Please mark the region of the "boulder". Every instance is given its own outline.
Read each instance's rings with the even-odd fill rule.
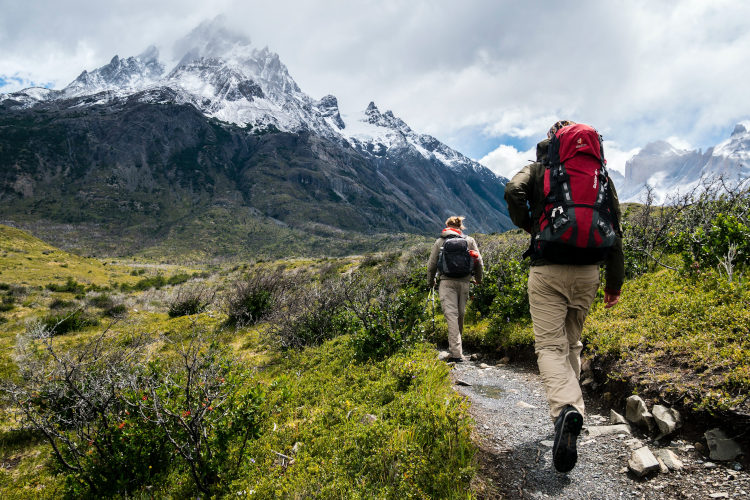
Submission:
[[[643,477],[652,472],[660,470],[660,466],[658,461],[649,448],[644,446],[632,452],[631,457],[628,463],[628,467],[633,473],[639,477]]]
[[[663,462],[668,469],[672,471],[677,471],[683,468],[683,463],[674,452],[668,449],[659,449],[656,453],[656,457]]]
[[[627,424],[627,420],[621,415],[615,411],[614,410],[610,410],[610,423],[614,425],[619,424]]]
[[[651,413],[652,413],[654,420],[660,431],[662,436],[666,436],[671,434],[682,425],[681,417],[678,411],[661,405],[654,405]]]
[[[719,428],[715,428],[708,431],[704,434],[709,448],[709,455],[712,460],[725,461],[729,461],[733,460],[743,452],[740,447],[735,441],[730,438]]]
[[[647,428],[649,431],[654,429],[654,419],[652,414],[648,410],[644,401],[637,394],[626,398],[626,414],[625,416],[628,421],[632,423]]]

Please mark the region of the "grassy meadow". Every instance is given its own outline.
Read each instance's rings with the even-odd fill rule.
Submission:
[[[0,493],[4,498],[244,496],[258,498],[471,498],[476,466],[468,404],[451,390],[448,365],[437,361],[435,348],[448,342],[438,299],[430,301],[425,269],[430,243],[418,243],[393,251],[338,258],[300,258],[202,266],[157,263],[146,258],[102,260],[68,254],[16,229],[0,226],[0,456]],[[750,227],[747,222],[747,191],[733,199],[698,200],[673,209],[628,205],[624,223],[627,278],[619,305],[604,309],[601,289],[584,328],[584,356],[589,358],[601,392],[640,393],[650,401],[678,408],[689,418],[702,415],[721,417],[728,426],[750,413],[750,293],[748,289]],[[463,338],[466,351],[482,352],[487,359],[533,354],[533,333],[526,292],[529,263],[518,259],[527,245],[527,235],[515,230],[499,235],[476,235],[485,263],[485,281],[472,289]]]

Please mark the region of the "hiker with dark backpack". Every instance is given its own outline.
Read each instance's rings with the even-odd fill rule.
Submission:
[[[465,229],[463,222],[465,218],[461,216],[452,216],[446,222],[446,227],[434,243],[428,263],[428,281],[430,288],[434,288],[436,277],[440,278],[438,291],[442,309],[448,326],[449,356],[448,361],[463,362],[462,342],[463,322],[465,309],[472,279],[477,283],[481,283],[483,272],[483,263],[475,240],[461,231]]]
[[[548,138],[537,144],[537,161],[526,166],[507,183],[505,193],[510,216],[514,224],[531,234],[530,249],[523,255],[532,258],[528,282],[528,293],[535,338],[535,350],[540,373],[546,392],[554,425],[553,464],[558,471],[567,472],[573,469],[577,460],[577,439],[583,423],[584,404],[579,383],[580,374],[581,334],[586,317],[600,285],[599,267],[602,263],[605,268],[604,302],[607,309],[618,302],[624,277],[624,262],[620,224],[621,213],[615,188],[607,173],[601,137],[591,126],[560,120],[548,131]]]

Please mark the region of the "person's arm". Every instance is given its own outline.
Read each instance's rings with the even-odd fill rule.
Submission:
[[[435,283],[435,277],[437,270],[438,257],[439,255],[441,244],[440,237],[433,245],[428,262],[427,267],[428,283],[431,289]]]
[[[620,298],[622,285],[624,281],[625,271],[624,266],[623,235],[621,229],[621,211],[618,196],[614,185],[610,179],[609,185],[610,189],[609,195],[612,202],[611,208],[618,223],[616,229],[618,234],[614,246],[610,252],[605,263],[605,308],[610,308],[617,304]]]
[[[510,217],[513,223],[531,234],[532,224],[528,204],[533,187],[532,185],[533,181],[532,166],[535,164],[530,164],[514,175],[512,179],[506,184],[504,197],[507,203]]]
[[[469,238],[469,250],[477,255],[472,254],[474,261],[473,276],[476,283],[479,284],[482,282],[483,276],[483,261],[476,242],[473,238]]]

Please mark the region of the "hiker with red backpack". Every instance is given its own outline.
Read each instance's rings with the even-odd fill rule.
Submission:
[[[428,263],[428,280],[430,288],[434,288],[436,277],[440,278],[438,291],[442,309],[448,326],[449,356],[448,361],[457,362],[463,362],[462,342],[463,322],[465,309],[472,279],[477,283],[481,283],[483,272],[483,263],[476,241],[471,237],[464,234],[463,216],[452,216],[446,220],[446,227],[441,233],[433,245]]]
[[[535,350],[541,377],[545,387],[555,430],[553,449],[553,464],[558,471],[567,472],[573,469],[577,460],[577,439],[583,423],[584,405],[579,381],[580,375],[581,334],[584,322],[600,284],[599,267],[602,263],[605,268],[604,307],[612,307],[618,302],[624,277],[624,260],[620,225],[621,213],[615,188],[607,173],[601,137],[591,126],[560,120],[548,131],[548,138],[537,144],[537,161],[526,166],[506,184],[505,196],[511,219],[518,226],[531,234],[530,249],[523,255],[532,258],[528,282],[528,293],[535,338]]]

